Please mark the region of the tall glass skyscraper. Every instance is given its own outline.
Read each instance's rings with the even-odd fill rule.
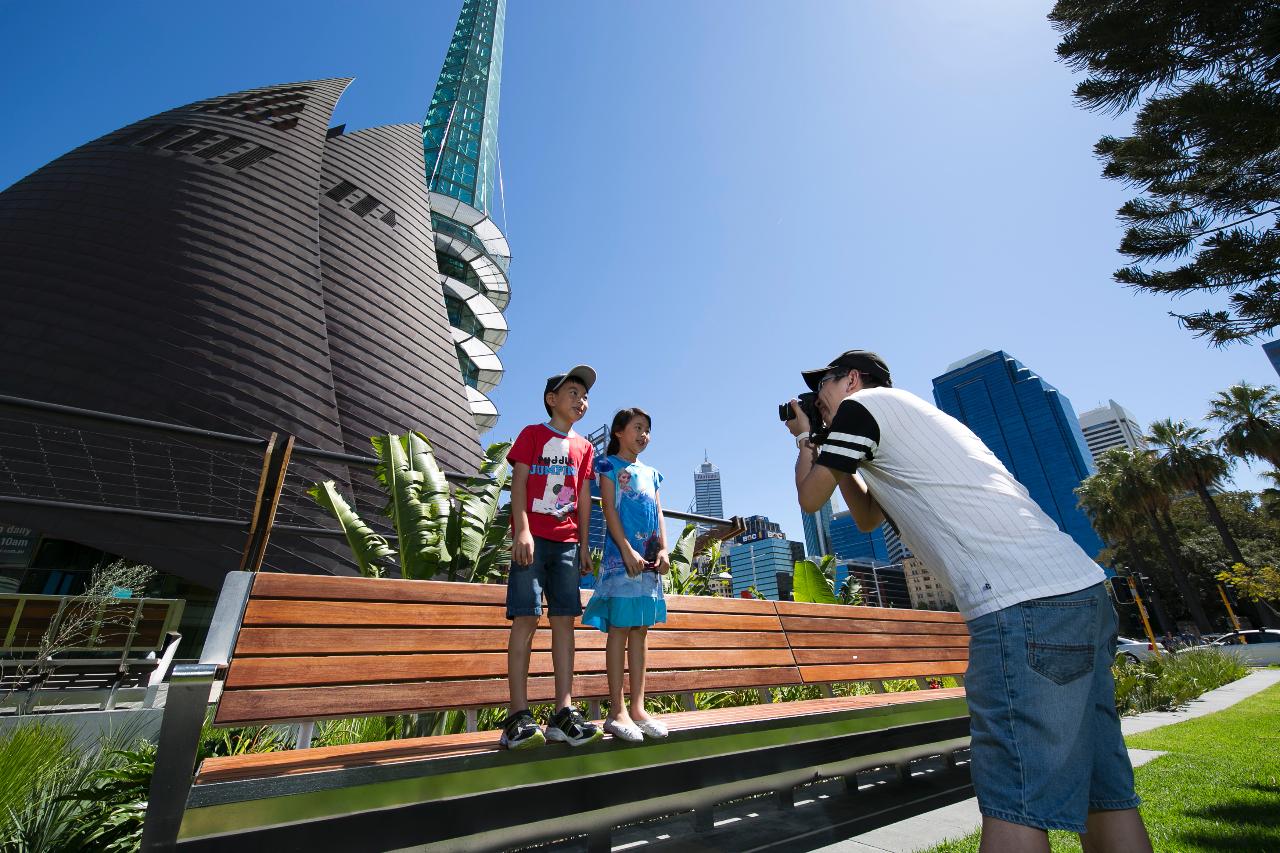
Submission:
[[[505,238],[489,214],[493,191],[499,180],[498,117],[506,0],[465,0],[422,128],[426,177],[430,191],[436,255],[457,355],[473,416],[482,431],[493,427],[499,413],[485,394],[499,384],[504,368],[496,352],[506,342],[507,326],[503,313],[510,299],[508,272],[511,253]]]
[[[833,501],[829,499],[817,513],[802,513],[802,521],[805,539],[806,551],[809,556],[820,557],[834,553],[831,543],[831,526],[834,513]]]
[[[830,531],[832,553],[842,560],[859,559],[871,559],[883,563],[890,563],[890,556],[885,534],[886,525],[882,525],[867,533],[859,530],[848,510],[833,514]]]
[[[992,450],[1047,515],[1093,558],[1104,547],[1083,511],[1079,509],[1074,491],[1083,479],[1093,474],[1092,460],[1070,401],[1059,391],[1007,353],[983,351],[951,365],[947,372],[933,380],[935,400],[940,409],[966,424]]]
[[[724,518],[724,513],[721,486],[721,479],[719,469],[704,457],[704,461],[694,473],[695,499],[693,512],[718,518]]]
[[[1141,426],[1130,412],[1113,400],[1109,400],[1108,404],[1082,413],[1079,417],[1079,423],[1089,451],[1095,466],[1101,454],[1110,449],[1120,447],[1131,449],[1140,449],[1146,446]]]
[[[1280,375],[1280,340],[1274,340],[1264,344],[1263,349],[1275,371]]]

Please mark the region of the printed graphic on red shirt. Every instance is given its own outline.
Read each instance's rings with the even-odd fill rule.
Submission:
[[[509,462],[526,464],[530,468],[526,491],[530,532],[535,536],[555,541],[570,542],[578,540],[577,495],[583,481],[594,476],[592,461],[594,450],[590,443],[577,434],[562,435],[544,424],[527,426],[520,434],[508,455]]]

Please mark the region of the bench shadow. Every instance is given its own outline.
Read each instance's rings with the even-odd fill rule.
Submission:
[[[695,832],[691,815],[685,813],[616,829],[611,839],[612,849],[641,849],[655,853],[806,853],[974,797],[967,762],[950,769],[940,757],[914,763],[912,779],[900,784],[889,767],[858,774],[858,793],[847,793],[841,782],[832,779],[794,790],[795,806],[780,809],[771,794],[717,806],[714,817],[717,825],[709,831]],[[527,849],[553,853],[581,853],[589,848],[581,837]],[[950,837],[961,836],[977,826],[976,818],[973,827],[948,833]]]
[[[1252,781],[1242,787],[1267,795],[1267,799],[1261,802],[1256,801],[1229,800],[1186,812],[1187,816],[1228,824],[1237,830],[1237,838],[1224,838],[1203,833],[1186,832],[1178,834],[1185,842],[1210,849],[1226,851],[1252,851],[1277,848],[1269,845],[1280,845],[1280,785]]]

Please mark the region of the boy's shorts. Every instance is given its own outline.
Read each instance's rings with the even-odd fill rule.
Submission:
[[[507,583],[506,616],[510,619],[520,616],[539,616],[543,613],[542,598],[545,593],[549,616],[579,616],[583,612],[579,588],[579,544],[575,542],[558,542],[534,536],[533,562],[525,567],[512,562]]]
[[[1025,826],[1083,832],[1088,811],[1130,809],[1140,805],[1114,702],[1114,684],[1111,671],[1116,645],[1117,617],[1103,584],[1076,592],[1023,602],[969,621],[970,655],[965,685],[971,720],[971,775],[982,815]]]

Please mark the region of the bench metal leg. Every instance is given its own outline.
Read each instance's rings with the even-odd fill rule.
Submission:
[[[586,843],[587,853],[610,853],[612,847],[611,830],[603,830],[589,833],[588,832]]]
[[[912,777],[909,763],[904,763],[894,765],[895,780],[900,785],[904,785],[910,782]]]
[[[766,687],[758,688],[758,693],[761,704],[771,704],[773,701],[770,690]]]
[[[774,802],[777,809],[782,810],[788,810],[794,808],[795,802],[795,793],[794,788],[789,787],[774,793]]]
[[[693,711],[697,710],[696,704],[695,693],[690,692],[680,694],[681,703],[687,711]]]
[[[297,724],[297,734],[294,749],[306,749],[310,748],[314,733],[315,721],[306,721]]]
[[[705,808],[697,809],[692,813],[695,832],[710,832],[714,827],[714,810],[711,806]]]
[[[846,794],[857,794],[859,791],[858,777],[856,773],[840,776],[842,792]]]
[[[468,733],[473,733],[478,731],[478,709],[472,708],[464,709],[465,728]]]
[[[953,770],[957,768],[958,762],[957,751],[953,750],[945,754],[946,767]]]
[[[174,849],[192,782],[200,736],[213,683],[219,668],[211,663],[176,666],[171,679],[166,706],[163,717],[155,766],[150,788],[141,848],[146,853],[167,853]]]
[[[598,700],[590,700],[588,703],[588,717],[592,720],[602,719],[603,715],[602,713],[601,702]]]

